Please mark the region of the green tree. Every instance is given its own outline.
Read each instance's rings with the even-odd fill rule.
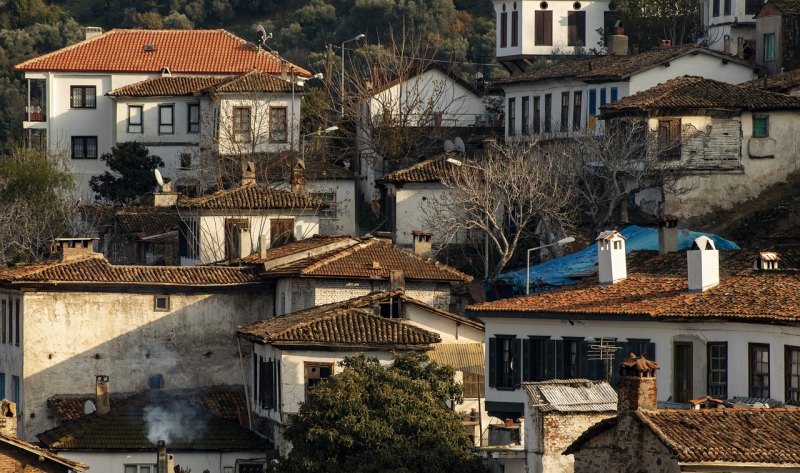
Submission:
[[[101,160],[106,162],[113,173],[106,171],[103,175],[93,176],[90,180],[90,187],[96,194],[97,199],[121,203],[128,202],[141,195],[153,190],[155,183],[153,172],[157,167],[165,167],[162,159],[158,156],[150,154],[148,148],[137,142],[124,142],[112,148],[112,152],[101,155]]]
[[[397,358],[391,367],[382,366],[377,359],[360,355],[341,361],[342,372],[311,389],[294,422],[284,433],[294,447],[286,460],[277,466],[278,471],[312,473],[423,472],[434,473],[457,472],[468,473],[485,471],[479,459],[469,452],[469,443],[458,416],[446,404],[452,396],[460,397],[460,388],[453,380],[453,369],[428,363],[427,355],[409,354]]]
[[[639,44],[641,50],[648,50],[659,45],[661,39],[669,39],[674,44],[682,44],[692,41],[696,38],[700,25],[699,8],[700,3],[695,0],[676,0],[672,1],[654,0],[620,0],[618,4],[617,15],[622,22],[633,44]]]

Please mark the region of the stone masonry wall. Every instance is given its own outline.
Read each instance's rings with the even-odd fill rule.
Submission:
[[[38,455],[16,448],[4,443],[0,443],[0,472],[17,473],[65,473],[70,471],[67,467],[48,460],[40,461]]]
[[[604,419],[615,416],[616,412],[600,413],[576,413],[568,414],[551,412],[544,415],[543,428],[543,444],[542,467],[539,471],[551,473],[573,473],[573,456],[562,455],[563,451],[570,445],[588,428]]]
[[[346,300],[351,298],[363,296],[374,291],[390,290],[389,280],[364,280],[316,279],[314,283],[314,305],[321,305]],[[448,310],[450,302],[450,287],[448,283],[425,282],[415,282],[406,282],[406,294],[411,297],[444,310]]]

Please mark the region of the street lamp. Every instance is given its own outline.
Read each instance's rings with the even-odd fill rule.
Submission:
[[[346,40],[341,43],[341,82],[340,99],[341,115],[344,116],[344,106],[345,84],[345,51],[344,47],[346,43],[357,41],[361,40],[365,38],[365,34],[359,34],[353,38]]]
[[[556,242],[528,249],[527,252],[527,258],[526,281],[526,295],[530,294],[530,253],[533,251],[557,245],[562,246],[566,245],[575,241],[575,238],[570,236],[559,240]]]
[[[314,135],[319,135],[326,134],[339,130],[338,126],[332,126],[322,130],[318,130],[318,131],[306,134],[301,136],[301,157],[304,162],[305,156],[305,138]]]
[[[489,218],[488,213],[485,217],[485,226],[486,226],[484,242],[484,264],[485,268],[484,273],[484,279],[489,279],[489,245],[488,222]],[[453,158],[447,158],[445,161],[456,166],[462,167],[466,167],[475,169],[483,171],[483,169],[477,166],[467,164],[460,160]]]

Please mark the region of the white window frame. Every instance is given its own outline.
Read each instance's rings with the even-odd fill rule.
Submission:
[[[159,130],[159,134],[174,134],[175,110],[174,104],[160,104],[158,108],[159,115],[158,116]],[[169,121],[165,120],[164,112],[169,110]]]
[[[132,134],[143,134],[143,105],[128,105],[128,114],[127,133]],[[138,121],[135,121],[135,116],[132,112],[136,109],[138,109]]]

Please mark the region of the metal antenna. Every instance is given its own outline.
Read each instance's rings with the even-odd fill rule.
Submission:
[[[606,382],[610,382],[612,373],[613,361],[615,357],[615,352],[621,349],[621,347],[614,344],[616,342],[616,338],[607,338],[603,337],[595,340],[595,343],[589,345],[588,356],[588,360],[594,361],[599,360],[604,362],[604,366],[606,378]]]

